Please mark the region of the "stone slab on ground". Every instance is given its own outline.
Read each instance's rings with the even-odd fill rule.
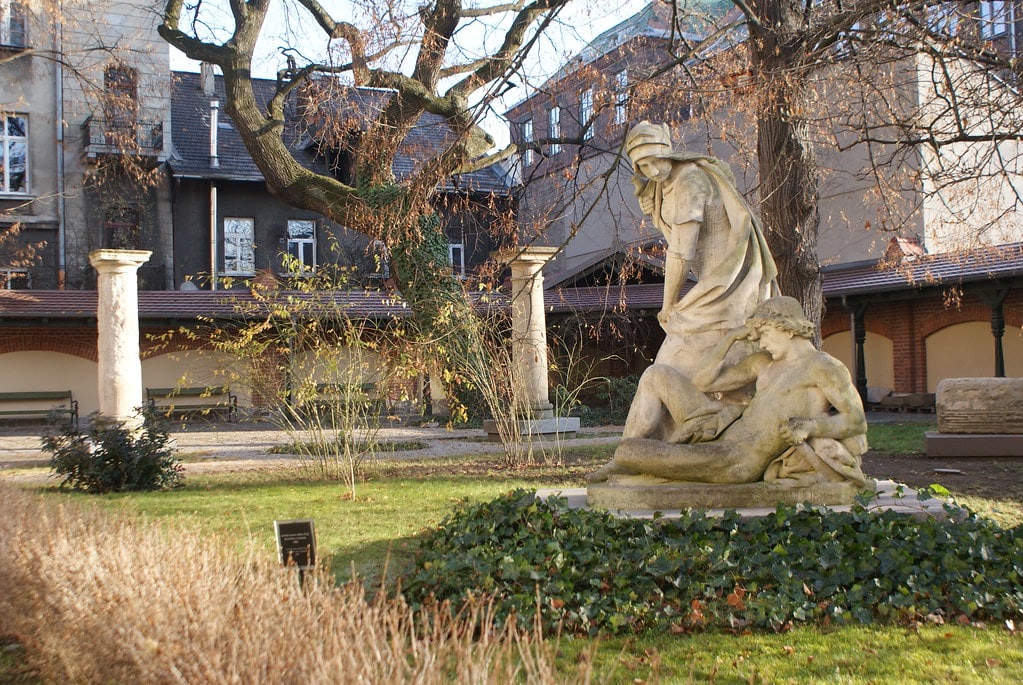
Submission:
[[[551,417],[516,421],[516,427],[520,435],[527,436],[560,435],[570,437],[579,431],[581,423],[579,417]],[[497,421],[491,419],[483,421],[483,429],[487,434],[488,440],[495,442],[501,441],[500,430]]]
[[[592,507],[613,510],[656,510],[677,509],[681,503],[690,508],[706,508],[771,507],[804,503],[818,505],[852,504],[864,487],[848,482],[830,482],[801,486],[763,482],[743,484],[726,484],[662,482],[641,482],[629,477],[612,477],[609,482],[592,484],[587,487],[588,504]]]
[[[950,514],[945,508],[946,500],[939,498],[919,499],[915,490],[890,480],[876,481],[877,491],[875,495],[866,505],[868,509],[881,510],[890,510],[909,515],[941,517],[946,517]],[[589,508],[586,488],[538,489],[536,493],[538,498],[543,499],[553,496],[565,497],[570,509],[582,509]],[[752,517],[769,515],[776,511],[777,505],[757,507],[705,508],[707,515],[719,516],[728,511],[734,510],[742,516]],[[678,518],[684,510],[676,509],[655,510],[647,509],[619,509],[611,512],[619,516],[635,518],[653,518],[656,512],[667,518]],[[852,504],[820,506],[827,509],[837,511],[850,511]]]
[[[926,453],[928,457],[1023,457],[1023,434],[980,434],[950,433],[927,431],[925,437]]]
[[[1023,434],[1023,378],[945,378],[938,384],[936,396],[938,431],[944,434]]]

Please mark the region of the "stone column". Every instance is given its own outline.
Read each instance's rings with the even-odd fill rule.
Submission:
[[[139,350],[138,296],[137,271],[151,256],[151,251],[102,249],[89,253],[90,264],[98,271],[98,309],[97,314],[99,362],[98,367],[99,411],[105,416],[127,424],[136,421],[136,409],[143,404],[142,371]]]
[[[517,367],[521,396],[518,401],[522,418],[533,419],[553,418],[553,406],[549,398],[548,360],[542,267],[559,252],[557,247],[525,247],[504,250],[494,254],[498,260],[508,262],[512,272],[511,283],[511,304],[513,337],[512,358]]]

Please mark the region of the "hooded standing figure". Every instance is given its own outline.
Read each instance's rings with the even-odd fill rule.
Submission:
[[[736,189],[733,174],[722,161],[698,154],[672,152],[669,128],[644,121],[631,129],[625,140],[625,151],[633,163],[635,191],[641,207],[666,239],[665,284],[659,322],[667,335],[652,366],[643,374],[623,436],[669,440],[678,430],[650,385],[664,383],[665,367],[690,379],[704,366],[707,355],[726,332],[742,325],[762,301],[779,294],[775,280],[777,270],[757,218]],[[691,270],[698,282],[683,296],[683,289]],[[649,431],[652,422],[659,428]]]

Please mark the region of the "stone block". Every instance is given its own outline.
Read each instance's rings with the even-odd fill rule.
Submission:
[[[635,481],[619,478],[603,483],[592,484],[587,487],[587,503],[589,507],[611,510],[675,510],[688,508],[701,509],[768,507],[806,503],[814,505],[852,505],[857,495],[865,489],[850,482],[821,483],[808,486],[793,486],[774,483],[722,484]]]
[[[938,432],[945,434],[1023,434],[1023,378],[954,378],[941,380],[936,394]]]

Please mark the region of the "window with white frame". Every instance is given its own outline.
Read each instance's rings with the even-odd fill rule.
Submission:
[[[459,278],[465,278],[464,244],[455,244],[451,243],[449,246],[449,259],[452,266],[452,270],[454,275]]]
[[[621,125],[627,122],[628,82],[628,74],[626,68],[616,73],[615,78],[615,102],[613,120],[614,125]]]
[[[561,137],[560,111],[560,107],[554,104],[549,111],[548,116],[548,135],[553,141]],[[551,155],[558,154],[561,149],[561,144],[556,142],[552,142],[549,147],[549,152]]]
[[[368,245],[367,254],[373,259],[374,265],[370,278],[386,279],[390,278],[390,259],[389,250],[384,242],[379,240],[374,240]]]
[[[1008,1],[982,1],[980,5],[981,35],[986,38],[993,38],[1006,34],[1010,27],[1012,8],[1012,3]]]
[[[228,217],[224,219],[224,239],[223,243],[224,275],[255,275],[254,246],[254,218]]]
[[[593,89],[591,88],[584,91],[580,94],[579,113],[579,125],[583,135],[583,139],[586,140],[593,138],[594,133],[592,121],[594,111],[593,106]]]
[[[288,233],[286,253],[291,257],[289,266],[299,275],[309,273],[316,269],[316,243],[315,220],[288,220],[287,229]]]
[[[0,0],[0,46],[11,48],[28,48],[28,16],[25,3],[15,0]]]
[[[28,120],[25,116],[13,114],[3,115],[3,125],[0,129],[0,193],[13,193],[24,194],[29,192],[28,139]]]
[[[533,162],[533,150],[525,146],[532,143],[534,138],[533,123],[532,117],[521,122],[520,127],[520,139],[524,146],[521,156],[523,166],[530,166]]]
[[[15,289],[28,289],[32,286],[28,270],[23,268],[0,268],[0,289],[14,290]]]

